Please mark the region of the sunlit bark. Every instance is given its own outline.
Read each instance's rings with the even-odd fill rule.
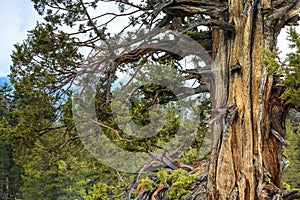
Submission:
[[[269,199],[280,194],[282,174],[281,168],[282,150],[282,141],[272,133],[276,130],[284,139],[285,133],[285,119],[290,103],[279,98],[283,90],[276,87],[272,76],[268,76],[262,62],[263,58],[262,49],[272,50],[276,43],[276,38],[284,24],[280,18],[276,18],[277,9],[267,15],[266,13],[275,2],[267,1],[248,1],[249,5],[241,0],[231,0],[228,2],[229,8],[229,23],[235,25],[235,34],[217,27],[213,32],[213,56],[215,72],[215,84],[212,90],[212,102],[213,109],[218,109],[225,112],[224,117],[216,120],[212,127],[214,144],[210,159],[207,189],[207,199]],[[299,12],[299,2],[295,1],[293,5],[289,5],[289,10],[285,11],[284,17],[286,21],[294,17],[291,13]]]

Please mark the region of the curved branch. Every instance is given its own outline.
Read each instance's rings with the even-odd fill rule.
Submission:
[[[196,14],[203,14],[208,15],[214,18],[220,18],[221,14],[222,16],[227,9],[228,11],[228,6],[222,3],[220,3],[216,1],[196,0],[176,0],[172,5],[166,6],[163,10],[165,13],[178,16],[188,16]]]
[[[198,26],[216,26],[224,30],[231,31],[235,31],[235,26],[226,22],[221,20],[209,19],[205,19],[201,20],[196,20],[189,24],[189,26],[182,32],[185,32],[194,28]]]
[[[298,190],[285,190],[287,191],[283,191],[281,194],[282,198],[286,200],[288,200],[299,199],[300,197],[300,191]]]
[[[300,8],[300,1],[298,0],[291,0],[288,2],[281,1],[275,5],[277,6],[275,7],[280,7],[278,9],[274,7],[272,8],[274,9],[273,14],[271,14],[268,18],[269,23],[271,24],[275,24],[275,30],[279,31],[283,27],[291,21],[291,20],[296,19],[296,20],[299,19],[298,14],[299,16]]]
[[[140,47],[130,52],[122,54],[118,58],[114,60],[115,64],[118,65],[122,63],[126,63],[131,62],[138,61],[141,57],[142,56],[149,53],[153,53],[157,51],[166,51],[163,49],[172,49],[170,48],[172,45],[170,41],[163,41],[159,43],[149,43],[141,45]],[[167,52],[170,53],[174,53],[172,52]]]

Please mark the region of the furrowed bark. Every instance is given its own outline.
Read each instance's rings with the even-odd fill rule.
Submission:
[[[213,147],[210,160],[207,189],[207,199],[268,199],[280,194],[282,174],[281,169],[282,142],[271,132],[275,130],[284,138],[285,134],[285,126],[284,121],[290,105],[289,101],[282,101],[279,97],[282,93],[281,89],[276,87],[272,76],[268,76],[266,70],[262,64],[262,49],[272,50],[275,45],[276,38],[279,33],[279,28],[286,24],[290,18],[295,17],[295,10],[299,9],[292,6],[285,8],[288,17],[284,19],[273,16],[271,21],[265,20],[264,9],[269,9],[272,5],[272,1],[253,1],[248,5],[240,0],[229,0],[229,23],[235,25],[235,35],[225,30],[217,29],[213,30],[213,59],[217,66],[217,70],[221,75],[215,75],[214,86],[211,90],[211,97],[213,109],[225,109],[229,111],[230,106],[237,105],[237,115],[231,123],[225,115],[213,124]],[[238,70],[231,70],[235,66],[239,66]],[[224,128],[230,125],[229,132]],[[299,1],[292,4],[297,7]]]
[[[212,149],[210,155],[207,177],[200,182],[193,189],[192,193],[180,199],[207,199],[211,200],[228,199],[244,199],[248,200],[261,199],[278,199],[287,198],[292,199],[300,194],[296,192],[287,193],[281,191],[282,171],[281,165],[282,155],[282,145],[286,145],[284,141],[285,133],[285,120],[287,112],[292,106],[290,102],[279,99],[285,88],[277,87],[276,80],[272,75],[268,75],[267,70],[263,65],[262,49],[271,50],[276,46],[276,40],[280,31],[286,24],[295,23],[299,18],[300,0],[292,0],[288,3],[284,1],[260,0],[232,0],[216,2],[212,1],[208,2],[189,0],[179,0],[170,2],[160,9],[171,17],[189,16],[205,13],[211,17],[208,19],[200,18],[182,28],[182,32],[204,25],[211,28],[211,48],[212,64],[210,72],[210,94],[212,110],[218,111],[211,114],[213,120],[211,125],[212,135]],[[208,12],[206,8],[215,7]],[[215,8],[218,4],[220,9]]]
[[[183,16],[189,16],[195,14],[204,14],[216,18],[220,17],[228,8],[225,4],[215,1],[195,0],[177,0],[162,9],[164,12],[172,15]]]

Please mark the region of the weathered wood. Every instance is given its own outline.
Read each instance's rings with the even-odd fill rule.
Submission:
[[[221,3],[217,1],[196,0],[195,0],[177,0],[166,6],[162,10],[166,13],[177,16],[190,16],[196,14],[204,14],[212,16],[214,18],[218,18],[225,13],[228,8],[229,7],[225,4]]]
[[[289,198],[287,192],[280,192],[281,186],[282,172],[281,164],[285,133],[285,121],[286,115],[291,105],[290,101],[285,101],[279,98],[284,89],[276,86],[276,80],[272,75],[268,75],[267,71],[263,64],[262,49],[272,50],[276,45],[276,39],[281,29],[287,24],[299,20],[300,0],[292,0],[288,2],[279,0],[232,0],[215,2],[214,1],[176,0],[160,9],[172,17],[185,16],[191,16],[197,14],[208,14],[209,19],[200,18],[186,25],[186,29],[179,27],[184,32],[202,25],[209,26],[212,34],[211,45],[212,62],[209,79],[211,103],[212,110],[219,110],[223,113],[212,113],[212,118],[210,122],[212,135],[212,147],[209,160],[207,179],[203,180],[193,187],[193,192],[181,199],[207,199],[211,200],[230,199],[245,199],[249,200],[260,199],[277,199],[292,198],[292,192]]]
[[[300,191],[298,190],[288,190],[286,191],[282,191],[281,196],[282,194],[282,198],[285,200],[289,200],[298,199],[300,198]]]
[[[184,32],[193,28],[200,26],[206,26],[210,27],[215,26],[219,27],[224,30],[233,31],[235,30],[235,26],[231,24],[225,22],[221,20],[207,19],[203,19],[201,20],[195,20],[191,23],[190,23],[188,28],[186,28]]]
[[[246,199],[265,199],[279,194],[278,188],[281,188],[281,151],[282,142],[271,133],[272,127],[284,137],[285,128],[284,121],[289,106],[288,102],[278,102],[279,97],[274,94],[273,87],[275,84],[272,77],[268,77],[262,63],[262,49],[266,48],[270,50],[275,46],[275,42],[278,32],[270,33],[270,29],[265,28],[264,14],[260,8],[260,1],[250,1],[244,4],[242,0],[229,0],[229,23],[234,24],[236,29],[234,37],[224,29],[216,29],[213,35],[213,60],[218,63],[219,69],[222,73],[222,77],[218,80],[220,85],[216,85],[211,89],[212,93],[218,93],[218,96],[211,95],[212,106],[216,107],[220,106],[224,106],[218,98],[221,93],[221,98],[227,98],[225,109],[233,104],[237,104],[237,116],[233,122],[227,135],[222,119],[213,124],[214,137],[215,141],[210,162],[208,180],[208,188],[207,199],[225,199],[229,198]],[[271,176],[269,178],[274,186],[268,189],[264,188],[264,167],[268,171]],[[223,69],[235,65],[240,65],[239,73],[230,74]],[[293,11],[289,10],[288,18],[293,17],[296,9],[292,6],[288,8],[284,7],[282,10],[294,9]],[[264,1],[263,5],[267,8],[271,5],[270,2]],[[280,21],[281,25],[278,24],[272,28],[282,27],[285,23]],[[220,93],[220,88],[228,88]],[[272,20],[279,20],[276,15]]]

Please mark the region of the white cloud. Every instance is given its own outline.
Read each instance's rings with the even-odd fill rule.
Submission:
[[[11,60],[10,56],[14,47],[13,46],[14,44],[22,42],[26,37],[28,30],[33,29],[36,24],[38,17],[33,7],[32,3],[28,0],[24,1],[25,0],[10,0],[8,1],[2,1],[0,9],[0,25],[1,29],[0,44],[0,76],[8,75],[9,71],[9,67],[11,64]]]

